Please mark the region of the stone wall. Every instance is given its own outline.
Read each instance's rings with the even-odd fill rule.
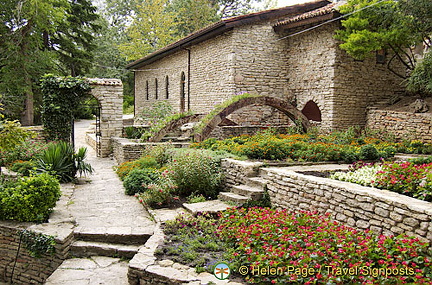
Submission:
[[[334,75],[333,124],[333,129],[344,129],[354,125],[364,126],[366,123],[366,107],[376,105],[376,103],[387,100],[396,94],[405,91],[403,80],[388,70],[387,63],[391,56],[387,54],[385,63],[378,63],[375,56],[368,58],[363,61],[356,61],[352,58],[344,51],[336,48],[337,59],[335,67]],[[392,63],[392,68],[402,74],[405,72],[402,64],[398,65]]]
[[[89,79],[92,89],[92,95],[98,100],[101,107],[100,122],[101,120],[100,129],[100,149],[98,149],[98,156],[105,157],[112,153],[111,146],[111,137],[118,137],[122,135],[123,125],[123,88],[121,80],[115,79]]]
[[[297,35],[290,37],[286,39],[286,59],[288,97],[295,101],[298,109],[302,110],[308,101],[313,100],[318,106],[322,115],[322,128],[327,130],[333,128],[333,117],[334,107],[333,103],[334,97],[334,78],[335,66],[337,61],[335,49],[337,49],[336,43],[334,39],[334,31],[335,27],[332,23],[319,28]]]
[[[369,108],[367,115],[367,120],[366,127],[370,128],[370,129],[392,134],[399,140],[406,139],[414,139],[429,143],[432,143],[432,113],[415,113],[401,112],[386,110],[380,110],[373,108]]]
[[[258,162],[242,161],[231,159],[223,159],[221,162],[221,168],[222,166],[225,182],[225,188],[229,188],[235,185],[238,185],[246,183],[246,177],[256,177],[259,173],[259,169],[263,166],[263,162]]]
[[[432,241],[432,203],[422,201],[385,190],[381,190],[350,183],[300,174],[283,168],[265,168],[268,182],[267,186],[272,204],[277,207],[286,208],[293,210],[316,210],[322,213],[328,212],[332,213],[332,218],[344,224],[361,229],[369,229],[377,234],[394,235],[405,233],[411,236],[416,236],[427,242]]]
[[[47,254],[43,255],[39,258],[32,257],[20,241],[20,232],[25,229],[31,229],[30,224],[25,223],[7,222],[2,221],[0,224],[0,283],[5,282],[9,284],[42,284],[57,268],[67,257],[68,251],[73,238],[72,230],[67,231],[67,234],[56,236],[55,254],[51,255]],[[49,232],[45,234],[52,235]]]
[[[165,101],[171,104],[176,112],[180,111],[181,74],[184,73],[186,77],[185,92],[187,95],[188,91],[187,76],[188,54],[188,50],[183,50],[166,57],[154,63],[148,65],[138,70],[134,70],[135,76],[135,121],[138,122],[137,120],[145,108],[149,108],[159,101]],[[158,83],[157,90],[158,97],[156,100],[156,79]]]
[[[113,154],[114,158],[118,164],[120,164],[127,161],[136,160],[140,158],[144,152],[146,147],[146,144],[135,142],[131,140],[125,138],[114,137],[112,140]]]
[[[253,126],[227,126],[217,127],[211,132],[210,137],[220,139],[224,139],[236,136],[245,135],[253,135],[257,133],[258,132],[263,131],[269,128],[275,129],[279,131],[281,133],[286,133],[287,128],[291,126],[274,126],[270,125],[260,126],[261,125],[256,126],[252,125]]]

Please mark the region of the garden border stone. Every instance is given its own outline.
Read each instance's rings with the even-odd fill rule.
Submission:
[[[162,223],[167,220],[174,219],[180,213],[185,212],[182,210],[180,211],[168,209],[148,210],[156,222],[154,234],[138,252],[129,263],[128,279],[130,285],[143,285],[150,284],[173,285],[183,284],[196,285],[204,285],[212,283],[217,285],[221,284],[238,285],[242,285],[242,283],[234,282],[227,280],[219,280],[211,274],[206,272],[200,273],[196,273],[194,268],[174,262],[170,260],[164,260],[158,261],[154,253],[160,244],[163,244],[165,237],[161,227]]]

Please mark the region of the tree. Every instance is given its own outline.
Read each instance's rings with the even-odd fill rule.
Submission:
[[[392,55],[387,65],[392,72],[404,79],[408,78],[417,67],[418,59],[419,55],[416,55],[415,50],[416,46],[423,45],[430,48],[431,46],[430,36],[432,33],[432,1],[428,0],[409,0],[391,1],[369,0],[349,0],[346,5],[341,6],[340,11],[345,14],[352,13],[347,19],[342,21],[343,29],[338,31],[336,37],[344,42],[339,46],[353,57],[361,60],[374,54],[371,52],[382,50],[390,50]],[[402,73],[393,68],[396,61],[404,65],[408,72]]]
[[[5,95],[20,97],[14,102],[25,106],[21,118],[23,125],[29,125],[33,124],[34,116],[34,84],[39,76],[43,73],[43,69],[49,68],[53,63],[48,54],[43,48],[43,41],[41,35],[45,32],[53,32],[58,23],[64,20],[65,7],[68,1],[64,0],[45,0],[41,1],[33,0],[28,1],[10,0],[6,0],[2,5],[1,22],[0,55],[1,59],[0,80],[0,91]]]
[[[218,7],[212,4],[210,0],[173,0],[170,5],[168,10],[175,12],[175,21],[177,24],[177,34],[179,37],[183,37],[212,23],[216,22],[221,19],[218,13]]]
[[[88,0],[4,0],[2,4],[2,11],[0,15],[0,57],[1,61],[0,68],[0,91],[4,96],[4,101],[8,110],[12,105],[15,116],[22,114],[21,121],[23,125],[32,125],[34,121],[34,105],[35,97],[40,93],[38,85],[40,77],[46,73],[68,71],[73,67],[72,73],[83,72],[89,64],[90,57],[88,53],[91,49],[91,37],[89,33],[94,16],[95,11]],[[68,68],[61,66],[67,64]]]
[[[263,0],[211,0],[212,4],[217,7],[219,8],[219,13],[221,16],[223,18],[235,16],[249,13],[255,11],[254,7],[253,9],[253,4],[261,3],[265,1]]]
[[[127,29],[127,34],[129,38],[127,42],[120,45],[119,48],[123,55],[129,60],[136,60],[154,51],[167,45],[176,39],[176,32],[175,13],[170,11],[165,11],[169,0],[149,0],[137,5],[137,13],[131,25]]]
[[[99,16],[96,12],[96,7],[91,4],[91,1],[85,0],[70,0],[70,4],[66,10],[67,13],[65,21],[61,22],[53,34],[44,33],[44,38],[46,46],[54,50],[62,64],[63,74],[69,73],[72,76],[84,75],[89,70],[92,65],[92,61],[93,57],[92,52],[96,47],[94,43],[94,33],[98,32],[101,27],[97,23]]]

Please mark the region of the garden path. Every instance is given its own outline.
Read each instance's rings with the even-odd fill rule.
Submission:
[[[88,243],[86,248],[80,250],[88,254],[87,258],[78,258],[65,260],[61,266],[48,278],[45,284],[49,285],[96,284],[114,284],[119,285],[128,284],[127,274],[128,268],[127,262],[122,259],[97,255],[97,249],[88,249],[98,243],[105,247],[123,245],[140,247],[153,234],[154,224],[146,210],[139,204],[135,198],[125,195],[123,186],[113,169],[115,163],[112,159],[96,157],[95,151],[85,143],[85,134],[92,121],[84,120],[75,123],[75,141],[76,147],[86,146],[88,151],[87,160],[93,167],[95,171],[89,178],[87,182],[76,185],[68,203],[64,205],[67,209],[60,209],[60,216],[69,215],[77,223],[73,233],[76,238]],[[75,247],[72,246],[72,255]]]

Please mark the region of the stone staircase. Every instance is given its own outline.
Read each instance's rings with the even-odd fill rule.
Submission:
[[[83,258],[95,256],[101,256],[131,259],[146,242],[150,238],[151,234],[144,233],[138,234],[119,234],[111,233],[113,234],[101,233],[89,233],[74,231],[74,238],[76,240],[72,243],[70,251],[71,256],[76,257]]]
[[[230,192],[221,192],[219,195],[219,199],[223,201],[230,201],[235,203],[242,204],[250,200],[254,200],[256,201],[262,199],[264,193],[266,188],[266,180],[259,176],[254,177],[245,177],[245,183],[240,185],[235,185],[230,188]]]
[[[178,132],[171,132],[173,133],[168,133],[166,136],[161,139],[161,142],[170,142],[177,148],[187,148],[191,144],[192,138],[189,136],[182,134],[184,133]]]

